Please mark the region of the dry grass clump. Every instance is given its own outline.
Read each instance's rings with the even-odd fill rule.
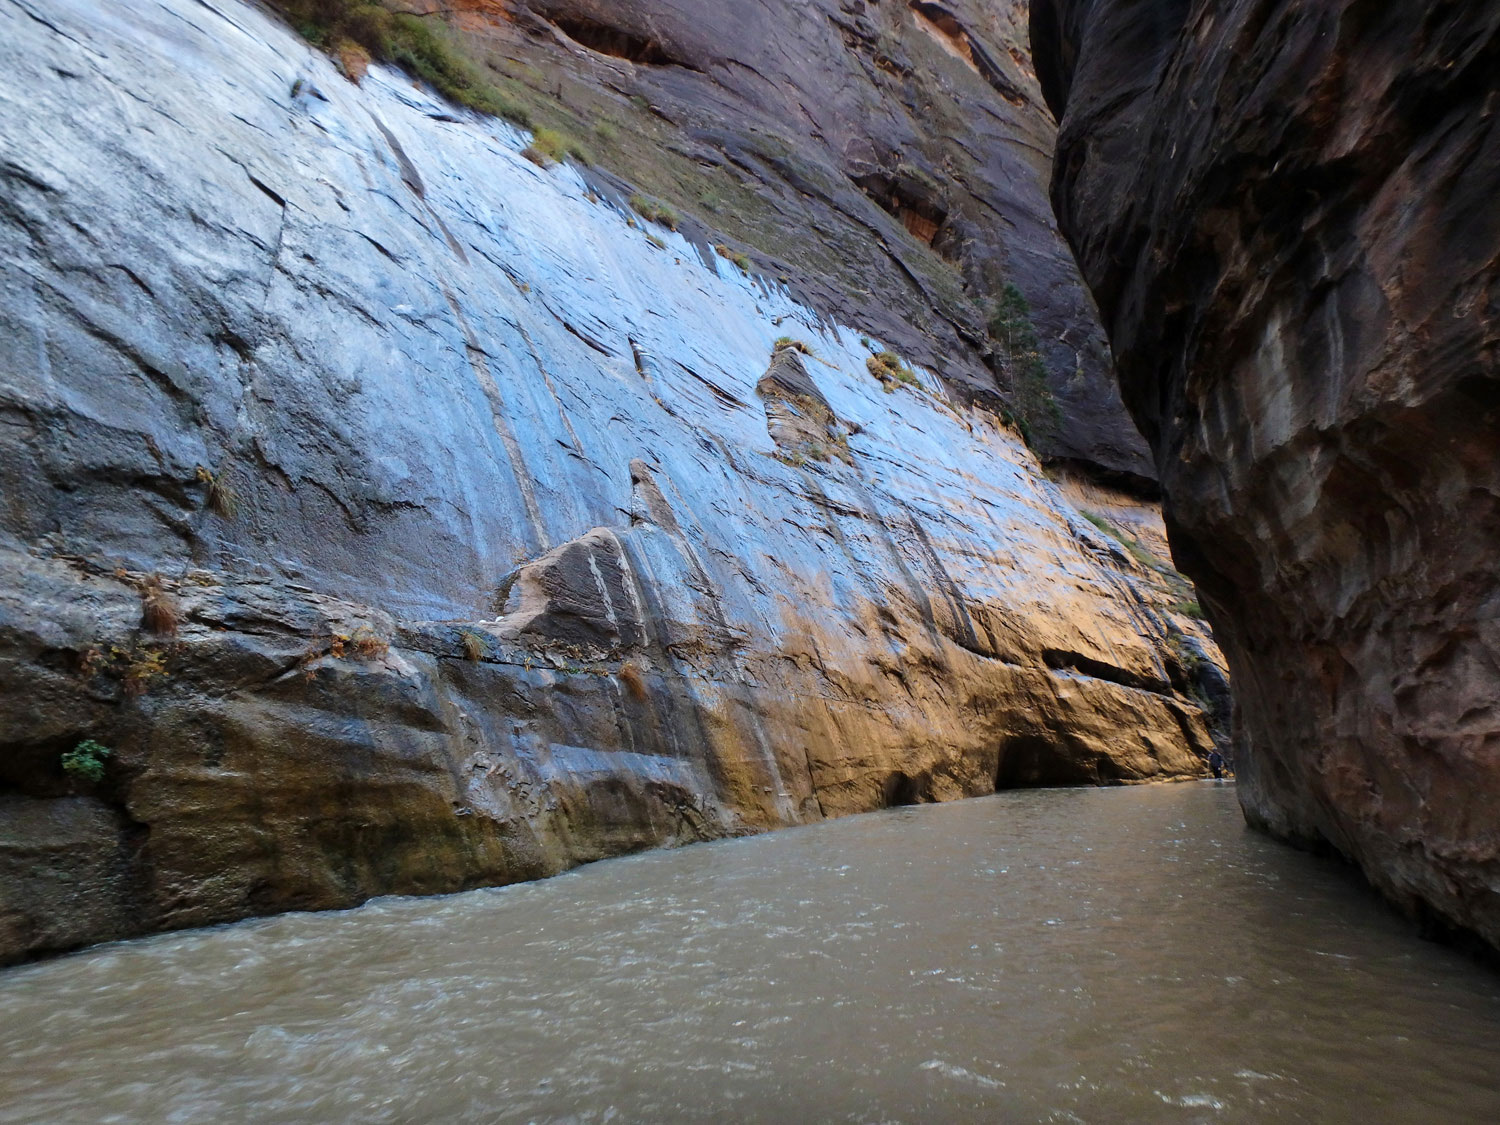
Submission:
[[[382,638],[367,626],[360,626],[348,639],[348,645],[357,659],[371,661],[378,659],[386,655],[389,650],[389,644]]]
[[[803,341],[782,335],[773,343],[773,354],[788,349],[796,351],[804,355],[815,356],[815,351]]]
[[[639,667],[632,662],[623,663],[617,674],[620,681],[632,698],[638,701],[645,701],[649,696],[649,691],[643,675]]]
[[[485,637],[481,634],[472,630],[461,630],[460,635],[460,642],[467,660],[476,662],[481,660],[489,649]]]
[[[872,376],[879,380],[888,393],[893,392],[900,383],[920,387],[921,383],[914,373],[897,354],[889,351],[883,351],[867,359],[867,368]]]
[[[359,44],[344,38],[335,45],[334,54],[340,68],[348,79],[358,85],[366,75],[371,59],[369,52]]]
[[[630,196],[629,203],[633,210],[647,220],[666,227],[675,232],[678,228],[680,217],[674,209],[667,205],[638,194]]]
[[[307,670],[306,675],[310,680],[315,673],[314,664],[325,655],[337,660],[350,659],[373,661],[381,658],[389,652],[389,643],[368,626],[360,626],[351,634],[333,633],[325,644],[313,640],[299,661]]]
[[[142,626],[148,631],[166,636],[175,635],[181,621],[180,611],[165,589],[163,580],[158,573],[142,579],[137,586],[142,603]]]
[[[240,504],[239,495],[227,475],[227,470],[221,469],[218,473],[214,473],[204,466],[198,465],[196,469],[196,480],[207,485],[205,505],[209,510],[227,520],[232,520],[238,517]]]
[[[750,272],[751,262],[747,255],[733,249],[725,244],[719,244],[714,247],[717,255],[730,261],[746,273]]]

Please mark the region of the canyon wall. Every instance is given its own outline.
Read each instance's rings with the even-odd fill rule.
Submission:
[[[1156,453],[1175,556],[1200,589],[1236,681],[1239,792],[1249,820],[1295,842],[1338,848],[1396,903],[1440,929],[1459,928],[1500,943],[1500,308],[1500,13],[1493,5],[1088,0],[1034,0],[1032,34],[1041,81],[1062,120],[1053,197],[1113,341],[1126,401]]]
[[[1019,389],[1034,445],[1052,462],[1066,461],[1148,496],[1156,495],[1149,453],[1122,405],[1096,311],[1055,221],[1048,195],[1055,126],[1030,66],[1025,0],[885,0],[742,0],[733,4],[686,0],[386,0],[412,10],[451,13],[457,42],[504,94],[537,122],[578,139],[600,165],[714,230],[716,239],[750,255],[759,273],[782,279],[798,299],[928,365],[940,365],[950,387],[992,406],[1028,372],[1009,369],[991,322],[1001,293],[1014,284],[1032,307],[1046,387]]]
[[[974,384],[987,369],[936,323],[918,363],[916,349],[841,323],[758,262],[716,252],[722,234],[685,217],[676,231],[632,212],[626,186],[605,170],[527,160],[529,133],[447,104],[397,70],[373,65],[357,86],[269,12],[234,0],[0,1],[0,567],[0,960],[138,932],[536,877],[609,854],[1028,784],[1126,782],[1201,775],[1222,678],[1184,582],[1162,562],[1160,515],[1095,477],[1050,476]],[[899,225],[877,235],[913,260],[934,252]],[[785,237],[817,241],[818,224],[792,214]]]

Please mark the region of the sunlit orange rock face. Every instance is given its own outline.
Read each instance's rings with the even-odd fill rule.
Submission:
[[[1062,119],[1053,197],[1106,321],[1127,401],[1157,455],[1177,557],[1198,583],[1233,670],[1239,704],[1240,792],[1249,819],[1293,840],[1331,845],[1358,862],[1373,883],[1411,912],[1500,943],[1500,232],[1500,11],[1491,5],[1033,0],[1033,36],[1041,79]]]

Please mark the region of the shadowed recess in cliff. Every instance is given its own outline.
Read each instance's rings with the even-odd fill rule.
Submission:
[[[899,219],[913,237],[948,257],[956,254],[956,248],[947,241],[939,244],[938,237],[947,220],[948,213],[942,199],[942,190],[932,179],[911,169],[899,169],[892,173],[875,172],[856,177],[855,181],[862,190],[885,211]]]
[[[551,22],[569,38],[595,52],[639,64],[652,65],[674,65],[693,70],[697,68],[678,58],[671,56],[659,40],[635,34],[623,28],[590,18],[557,16]]]
[[[910,0],[910,8],[923,26],[955,55],[965,62],[1012,106],[1026,105],[1027,97],[992,59],[979,40],[969,33],[953,12],[941,5],[923,0]]]
[[[1069,746],[1066,737],[1046,734],[1033,734],[1008,737],[1000,746],[994,787],[997,792],[1016,789],[1097,785],[1119,780],[1108,758],[1091,758],[1079,755],[1077,747]],[[1121,732],[1122,737],[1129,737],[1128,732]]]

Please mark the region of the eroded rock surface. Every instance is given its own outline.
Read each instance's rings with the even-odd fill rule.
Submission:
[[[1091,483],[1092,523],[1006,427],[923,365],[882,381],[868,363],[880,348],[691,238],[642,223],[571,165],[542,169],[520,157],[526,135],[447,105],[381,66],[355,87],[279,22],[234,0],[0,2],[0,492],[0,958],[149,930],[530,878],[613,853],[1038,782],[1135,781],[1197,775],[1210,743],[1201,655],[1210,643],[1149,547],[1150,512]],[[98,783],[63,772],[60,756],[87,737],[114,750]]]
[[[1492,5],[1034,0],[1033,37],[1043,83],[1063,118],[1054,201],[1106,319],[1128,403],[1156,452],[1177,558],[1202,591],[1233,671],[1240,710],[1239,789],[1249,820],[1299,842],[1328,843],[1357,861],[1375,884],[1411,912],[1500,941],[1500,405],[1500,113],[1500,11]]]

